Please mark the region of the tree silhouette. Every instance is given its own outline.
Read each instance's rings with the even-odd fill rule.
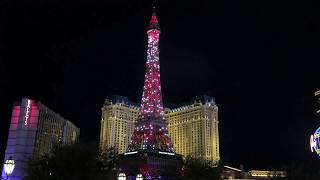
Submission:
[[[39,158],[34,158],[29,161],[27,169],[27,175],[26,180],[77,180],[81,179],[92,180],[103,180],[113,179],[113,174],[115,167],[115,163],[116,155],[113,150],[108,150],[100,155],[96,147],[92,145],[80,144],[71,145],[60,147],[55,147],[51,153],[46,156],[43,156]]]
[[[220,164],[217,164],[210,161],[208,161],[200,157],[197,157],[187,156],[184,162],[182,173],[182,177],[179,179],[188,180],[219,180],[221,179],[222,167]]]

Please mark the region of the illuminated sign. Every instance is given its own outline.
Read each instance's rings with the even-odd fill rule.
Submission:
[[[30,116],[31,104],[31,100],[27,100],[27,103],[26,110],[24,123],[26,127],[28,125],[28,121]]]
[[[316,152],[320,157],[320,129],[319,127],[313,135],[311,135],[310,140],[310,144],[311,152]]]

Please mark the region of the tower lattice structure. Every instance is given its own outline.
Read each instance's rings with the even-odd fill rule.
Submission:
[[[136,124],[133,135],[130,142],[128,147],[128,151],[147,150],[155,150],[169,152],[174,152],[173,145],[169,136],[167,126],[164,120],[164,111],[162,99],[161,88],[160,74],[159,53],[159,40],[160,30],[159,25],[155,11],[154,11],[152,15],[147,33],[148,37],[148,42],[147,57],[145,79],[142,97],[139,117]]]

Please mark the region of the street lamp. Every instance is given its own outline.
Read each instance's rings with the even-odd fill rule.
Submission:
[[[8,160],[5,161],[4,166],[4,170],[7,177],[6,179],[10,178],[9,177],[12,173],[14,169],[15,165],[15,163],[11,156],[10,156]]]
[[[137,180],[143,180],[143,178],[142,174],[137,174],[136,179]]]
[[[118,176],[118,180],[126,180],[126,174],[124,173],[119,173]]]

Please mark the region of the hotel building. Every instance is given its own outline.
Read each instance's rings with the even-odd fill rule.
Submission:
[[[216,162],[220,161],[219,148],[218,117],[218,108],[213,97],[205,96],[200,96],[192,99],[189,103],[165,109],[165,119],[168,126],[169,134],[173,143],[176,153],[183,155],[185,157],[189,155],[192,156],[199,156],[211,161]],[[110,98],[107,98],[102,109],[102,114],[100,140],[100,145],[102,149],[105,149],[113,147],[121,154],[126,152],[129,142],[133,133],[135,121],[137,120],[139,113],[139,104],[131,103],[126,97],[114,96]]]
[[[78,128],[72,123],[51,110],[40,102],[37,102],[30,99],[22,99],[22,101],[14,103],[13,108],[10,127],[5,155],[5,159],[12,157],[15,161],[15,168],[12,175],[10,176],[10,180],[22,180],[26,175],[25,169],[26,171],[28,160],[31,158],[39,157],[45,155],[50,152],[53,147],[56,146],[70,144],[77,142],[79,139],[80,129]],[[3,178],[5,176],[4,169],[2,173]]]
[[[100,134],[100,146],[103,150],[114,147],[120,155],[126,152],[128,145],[134,130],[136,120],[138,119],[139,109],[139,105],[132,102],[128,100],[128,98],[120,96],[112,96],[106,99],[102,109],[101,127]]]
[[[214,162],[218,162],[220,160],[219,149],[218,117],[218,108],[215,102],[214,98],[207,96],[201,96],[195,98],[190,102],[184,105],[181,105],[175,108],[170,109],[166,109],[166,120],[168,125],[169,133],[174,145],[176,152],[184,156],[188,156],[202,157],[207,160]]]

